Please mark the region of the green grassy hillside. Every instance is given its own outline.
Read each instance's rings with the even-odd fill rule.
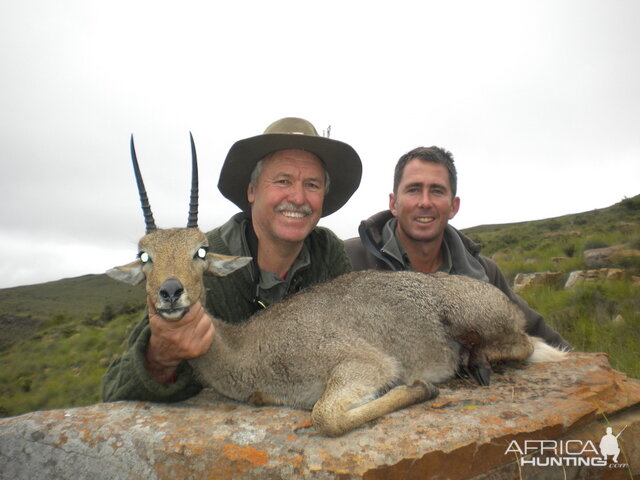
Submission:
[[[90,275],[37,285],[0,290],[0,416],[15,415],[34,410],[86,405],[99,401],[101,378],[108,365],[121,351],[130,330],[142,315],[144,293],[141,287],[131,287],[114,281],[103,275]],[[623,244],[640,250],[640,195],[623,201],[609,208],[551,219],[514,224],[482,226],[464,230],[470,237],[484,245],[483,253],[494,258],[511,280],[519,272],[555,270],[565,272],[585,268],[582,254],[585,249]],[[560,286],[530,288],[521,295],[579,350],[608,352],[614,366],[632,376],[640,377],[640,287],[630,279],[604,284],[593,284],[566,291]],[[640,267],[636,260],[625,260],[619,267],[640,276]]]
[[[483,253],[494,258],[507,277],[512,281],[517,273],[545,271],[563,272],[565,280],[570,271],[587,269],[582,255],[585,250],[624,244],[633,249],[640,250],[640,195],[623,201],[609,208],[538,221],[504,225],[480,226],[465,230],[466,234],[483,245]],[[599,351],[608,353],[613,366],[633,377],[640,378],[640,285],[629,279],[620,281],[592,284],[569,290],[562,289],[562,285],[532,287],[519,294],[579,351]],[[640,275],[640,257],[620,259],[607,267],[626,269],[629,276]]]
[[[584,250],[622,244],[626,244],[633,248],[640,249],[640,195],[626,199],[612,207],[571,215],[543,220],[511,224],[479,226],[464,230],[465,234],[483,246],[482,253],[487,256],[493,256],[507,277],[512,281],[516,274],[538,271],[571,271],[585,268],[582,256]],[[640,262],[631,263],[611,266],[626,268],[640,269]],[[553,260],[563,257],[564,261],[560,263]]]
[[[17,341],[27,338],[39,328],[44,321],[60,315],[75,319],[83,320],[106,309],[120,310],[137,305],[144,305],[144,286],[131,286],[114,280],[103,274],[101,275],[88,275],[39,284],[5,289],[0,289],[0,353]]]
[[[29,338],[18,342],[0,354],[0,416],[10,416],[30,411],[86,405],[99,402],[101,379],[107,367],[123,348],[123,343],[132,327],[141,317],[142,307],[114,311],[108,308],[101,314],[78,319],[59,314],[41,323],[40,327]]]
[[[144,303],[144,286],[131,286],[114,280],[104,274],[100,275],[87,275],[39,284],[4,289],[0,289],[0,315],[8,315],[44,319],[48,318],[53,314],[60,313],[75,317],[81,317],[101,311],[108,305],[118,305],[134,303]]]

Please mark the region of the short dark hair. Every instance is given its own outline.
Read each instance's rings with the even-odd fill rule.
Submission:
[[[398,189],[406,164],[412,159],[417,158],[426,162],[431,162],[444,165],[448,169],[450,186],[452,191],[452,196],[455,197],[457,192],[457,172],[452,153],[435,145],[430,147],[418,147],[402,155],[395,166],[393,191],[396,196]]]

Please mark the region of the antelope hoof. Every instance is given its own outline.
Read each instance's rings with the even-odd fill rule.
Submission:
[[[420,380],[416,380],[409,388],[420,392],[418,401],[424,401],[432,399],[439,395],[439,389],[434,385],[430,383],[426,383]]]
[[[478,365],[470,365],[468,368],[469,374],[474,378],[475,378],[479,385],[484,386],[490,386],[491,368],[487,365],[488,366]]]

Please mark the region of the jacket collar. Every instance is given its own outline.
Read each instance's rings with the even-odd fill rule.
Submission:
[[[403,270],[402,263],[393,258],[383,254],[381,251],[384,245],[383,232],[384,225],[394,216],[389,210],[378,213],[365,220],[362,221],[358,229],[361,241],[366,250],[378,260],[392,270]]]
[[[382,234],[384,226],[393,216],[390,210],[387,210],[376,213],[367,219],[362,221],[359,227],[359,232],[362,239],[366,236],[371,243],[379,249],[384,245]],[[460,238],[464,246],[472,255],[476,256],[481,251],[482,246],[475,242],[458,230],[450,225],[447,225],[447,230],[451,232],[455,232]]]
[[[445,232],[445,241],[453,259],[455,273],[462,274],[486,280],[486,274],[480,263],[476,259],[481,250],[481,246],[450,225],[447,225]],[[404,269],[403,264],[393,256],[386,255],[382,253],[385,243],[383,236],[384,228],[388,221],[394,217],[390,210],[386,210],[377,213],[362,222],[359,227],[359,233],[362,243],[369,252],[394,270]]]

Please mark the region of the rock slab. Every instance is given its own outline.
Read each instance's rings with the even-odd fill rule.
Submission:
[[[596,283],[623,280],[629,276],[628,272],[622,269],[606,268],[600,268],[602,269],[590,270],[579,270],[570,272],[564,287],[566,289],[570,289],[586,283],[590,283],[592,284]]]
[[[279,407],[258,408],[229,401],[208,390],[186,402],[168,405],[137,402],[118,402],[64,410],[42,411],[0,420],[0,477],[4,479],[237,479],[472,479],[597,479],[636,478],[640,473],[640,382],[612,369],[606,355],[573,353],[564,362],[533,365],[505,365],[495,369],[491,387],[479,387],[461,378],[442,385],[438,398],[382,417],[336,439],[319,436],[310,424],[309,412]],[[580,446],[598,445],[608,425],[616,435],[626,426],[618,440],[622,452],[615,466],[609,459],[605,466],[593,465],[594,451],[575,451]],[[572,456],[583,464],[554,466],[543,459],[562,456],[556,448],[572,444]],[[520,456],[516,450],[546,439],[547,451]]]
[[[616,246],[593,249],[585,250],[583,253],[585,265],[589,268],[594,269],[612,266],[622,262],[629,261],[640,259],[640,250],[634,249],[624,245],[616,245]]]
[[[519,293],[527,288],[534,286],[542,286],[546,285],[550,286],[554,286],[559,283],[564,275],[564,272],[552,272],[548,271],[546,272],[518,273],[514,279],[513,289],[515,293]]]

